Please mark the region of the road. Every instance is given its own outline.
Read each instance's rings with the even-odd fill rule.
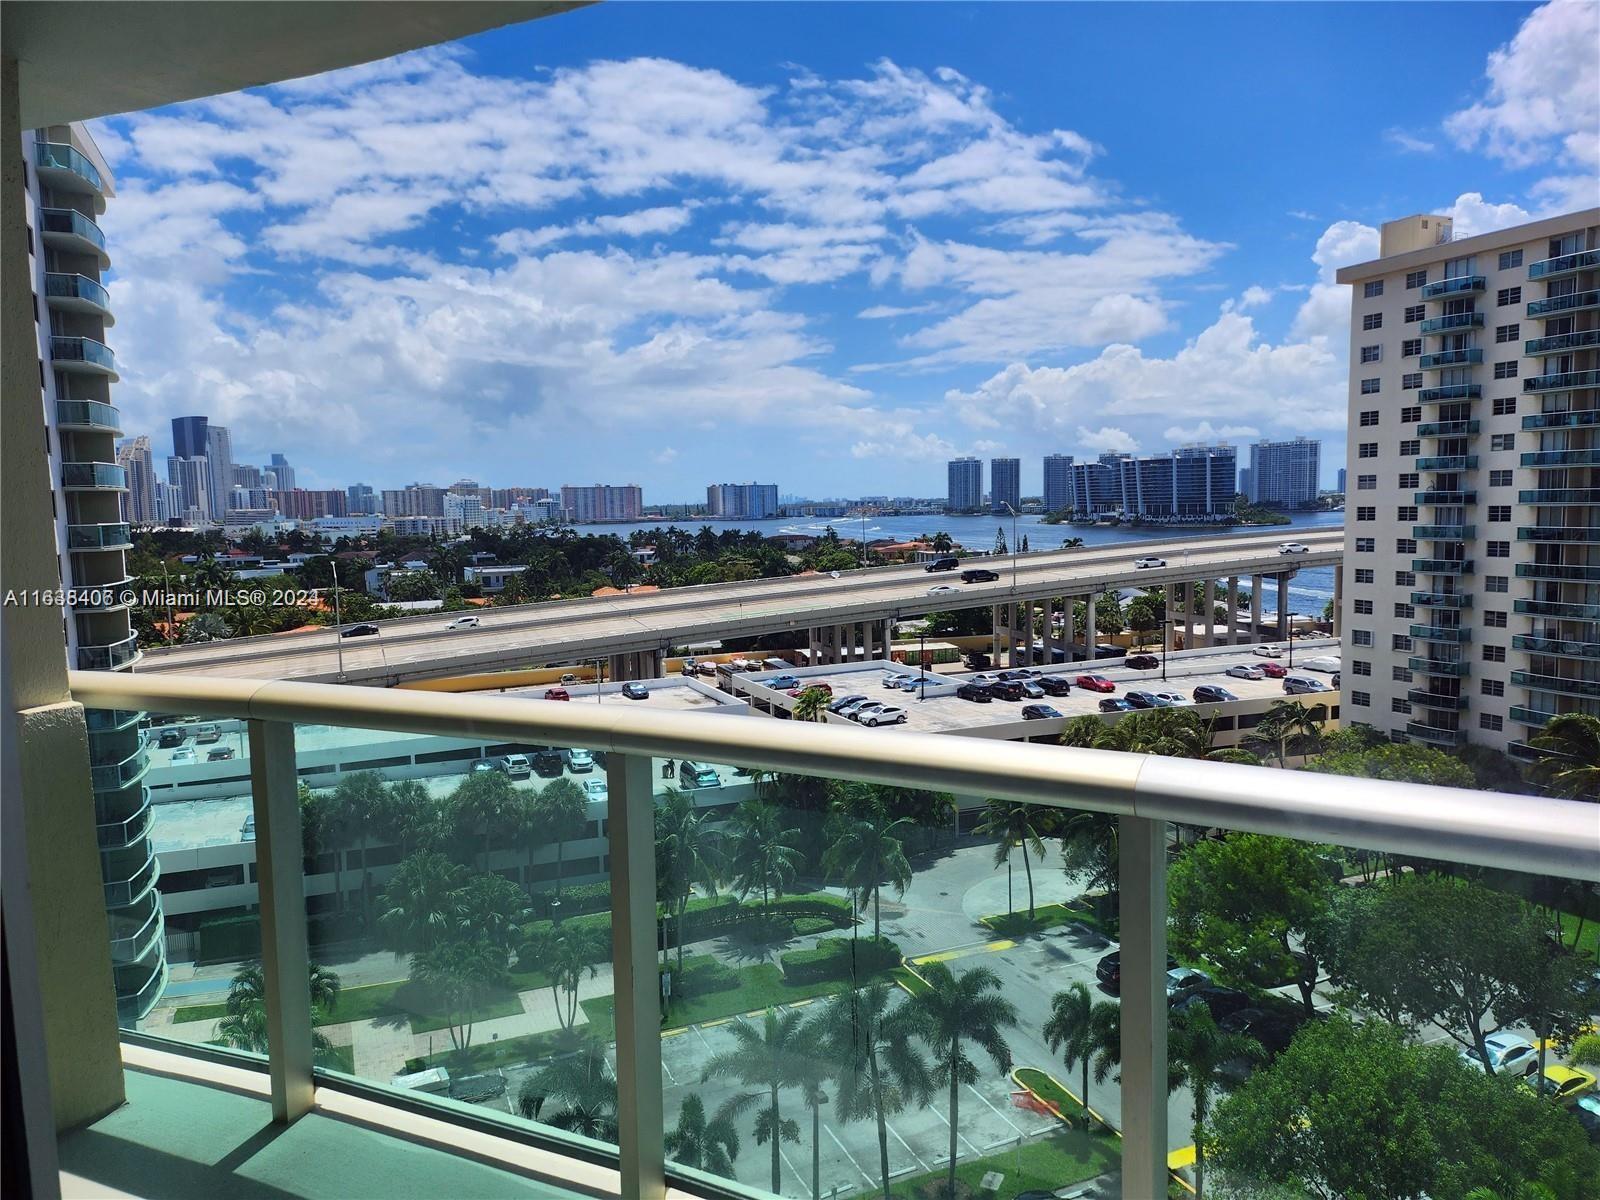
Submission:
[[[917,565],[708,585],[627,596],[556,601],[484,611],[478,628],[447,632],[439,614],[382,622],[379,635],[341,640],[333,631],[268,636],[149,650],[139,668],[147,672],[183,671],[221,677],[353,682],[373,685],[661,650],[687,642],[866,621],[906,619],[932,612],[1136,586],[1271,573],[1338,563],[1343,557],[1343,528],[1301,532],[1308,554],[1279,555],[1280,530],[1231,537],[1126,543],[981,560],[1002,577],[996,582],[961,586],[954,572],[931,575]],[[1165,557],[1165,568],[1137,569],[1135,557]],[[959,586],[960,596],[928,593],[937,583]]]

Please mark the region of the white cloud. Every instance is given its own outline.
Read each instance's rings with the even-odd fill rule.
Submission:
[[[1092,430],[1080,425],[1076,431],[1076,437],[1079,444],[1096,453],[1137,453],[1138,443],[1128,432],[1119,428],[1105,426]]]
[[[651,455],[653,461],[659,464],[669,464],[677,460],[680,452],[674,447],[667,446],[658,450]]]
[[[1170,442],[1181,443],[1216,442],[1260,437],[1260,428],[1249,425],[1230,425],[1214,426],[1210,421],[1202,421],[1193,427],[1170,426],[1161,435]]]
[[[1235,303],[1235,308],[1241,311],[1256,307],[1260,307],[1270,303],[1273,294],[1272,290],[1256,285],[1249,286]]]
[[[1298,220],[1315,222],[1321,219],[1316,214],[1303,210],[1295,209],[1288,211],[1286,215]]]
[[[512,230],[496,235],[491,239],[496,249],[507,254],[526,254],[564,240],[613,237],[632,238],[653,234],[669,234],[681,230],[691,221],[693,202],[675,206],[662,206],[583,220],[564,226],[546,226],[536,230]]]
[[[876,320],[923,314],[939,310],[939,304],[933,302],[918,305],[902,306],[877,305],[861,310],[857,315],[858,319]]]
[[[1437,148],[1435,143],[1416,136],[1398,127],[1392,127],[1384,131],[1383,136],[1386,142],[1402,152],[1418,154],[1433,154]]]

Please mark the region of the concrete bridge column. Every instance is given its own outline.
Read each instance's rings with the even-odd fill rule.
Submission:
[[[823,640],[823,630],[819,627],[810,627],[807,632],[809,656],[809,665],[815,666],[822,664],[825,647]]]
[[[1261,641],[1264,582],[1262,575],[1254,574],[1251,578],[1250,615],[1249,626],[1249,639],[1253,644]]]
[[[1227,607],[1228,619],[1226,640],[1225,644],[1232,646],[1239,643],[1238,627],[1238,576],[1230,576],[1227,582]]]
[[[1024,625],[1023,660],[1024,664],[1031,664],[1033,660],[1033,651],[1037,641],[1036,629],[1038,612],[1036,602],[1029,600],[1023,605],[1024,617]]]
[[[892,658],[892,653],[894,634],[894,622],[892,618],[885,618],[881,625],[881,657],[886,660]]]
[[[1343,592],[1342,583],[1343,567],[1342,563],[1334,569],[1334,591],[1331,630],[1334,637],[1339,637],[1342,629],[1342,606]]]
[[[1010,607],[1010,622],[1009,626],[1011,633],[1009,648],[1009,665],[1014,668],[1023,664],[1024,642],[1024,633],[1023,626],[1025,619],[1024,604],[1014,601]]]
[[[1288,601],[1288,584],[1289,576],[1287,572],[1280,572],[1275,576],[1277,588],[1277,619],[1278,637],[1284,639],[1290,638],[1292,631],[1289,624]]]
[[[1067,647],[1068,661],[1076,661],[1078,656],[1077,647],[1077,621],[1076,612],[1077,598],[1069,594],[1063,598],[1064,609],[1063,624],[1063,633]]]
[[[1084,605],[1083,627],[1081,631],[1084,649],[1083,648],[1084,659],[1092,661],[1095,654],[1094,647],[1097,641],[1098,634],[1096,618],[1096,594],[1087,592],[1080,598]]]
[[[1060,598],[1052,597],[1044,601],[1044,662],[1047,666],[1055,662],[1055,652],[1061,645],[1061,635],[1056,626],[1056,620]]]
[[[854,629],[852,625],[840,624],[835,627],[835,654],[834,663],[850,662],[850,654],[854,644]]]
[[[991,605],[991,643],[990,660],[995,663],[999,662],[1001,651],[1001,605]]]
[[[1216,585],[1214,580],[1208,579],[1202,581],[1201,602],[1204,634],[1203,644],[1208,647],[1216,646],[1216,638],[1214,610],[1216,605]]]

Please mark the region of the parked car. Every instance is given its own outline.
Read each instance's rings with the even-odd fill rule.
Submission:
[[[583,786],[586,798],[591,801],[605,801],[608,797],[608,788],[607,781],[601,777],[584,781]]]
[[[624,684],[620,692],[623,696],[631,700],[648,700],[650,696],[650,691],[643,683],[634,681]]]
[[[1136,670],[1146,670],[1157,669],[1160,665],[1160,660],[1156,656],[1147,654],[1137,654],[1126,657],[1125,664],[1128,668]]]
[[[1236,989],[1210,984],[1188,988],[1171,1007],[1174,1013],[1185,1013],[1202,1006],[1208,1009],[1213,1018],[1220,1021],[1225,1016],[1247,1008],[1251,1003],[1250,997],[1245,993]]]
[[[847,706],[865,701],[869,698],[862,694],[850,694],[833,700],[828,706],[829,711],[838,714]]]
[[[961,572],[961,579],[963,583],[977,583],[998,581],[1000,577],[997,572],[986,569],[968,569]]]
[[[1341,668],[1341,657],[1334,655],[1328,656],[1319,656],[1303,660],[1300,666],[1307,670],[1328,673],[1338,672]]]
[[[174,766],[198,762],[195,748],[184,746],[173,751],[170,760],[170,764]]]
[[[1236,664],[1226,669],[1225,674],[1232,677],[1250,680],[1259,680],[1265,677],[1265,673],[1262,667],[1254,664]]]
[[[842,715],[853,721],[860,721],[869,714],[889,706],[884,701],[868,700],[843,710]]]
[[[1022,685],[1015,681],[997,681],[987,686],[992,698],[1014,702],[1024,700],[1024,691]]]
[[[230,760],[235,757],[235,751],[232,747],[216,746],[209,750],[206,757],[206,761],[210,762]]]
[[[470,773],[474,775],[493,773],[500,768],[497,762],[485,759],[474,761],[470,769]]]
[[[1304,544],[1297,542],[1285,542],[1278,545],[1278,553],[1281,555],[1304,554],[1309,552],[1309,548]]]
[[[1193,701],[1177,692],[1169,690],[1163,690],[1152,693],[1161,707],[1179,707],[1192,706]]]
[[[369,623],[361,623],[345,627],[340,633],[340,637],[345,638],[364,636],[377,635],[380,631],[377,625]]]
[[[685,761],[679,766],[678,775],[680,786],[685,785],[696,788],[721,787],[721,781],[715,770],[709,765]]]
[[[1565,1105],[1572,1105],[1581,1097],[1593,1092],[1597,1085],[1597,1077],[1588,1071],[1558,1064],[1550,1064],[1545,1067],[1543,1076],[1533,1076],[1533,1086],[1538,1093]]]
[[[1134,559],[1134,566],[1138,569],[1157,568],[1166,567],[1166,562],[1164,558],[1149,556]]]
[[[157,741],[158,748],[173,748],[183,745],[187,737],[187,731],[177,728],[169,728],[161,731]]]
[[[986,686],[996,681],[1000,677],[997,675],[991,675],[980,673],[974,675],[969,678],[968,682],[980,686]]]
[[[1485,1047],[1488,1052],[1488,1060],[1495,1073],[1525,1076],[1534,1074],[1538,1068],[1538,1049],[1528,1040],[1518,1035],[1501,1031],[1485,1036]],[[1481,1071],[1485,1070],[1484,1060],[1475,1047],[1462,1049],[1459,1054],[1467,1064]]]
[[[698,661],[693,657],[688,657],[683,660],[680,666],[680,673],[685,676],[692,676],[697,674],[698,668]]]
[[[801,686],[799,678],[791,674],[784,674],[760,682],[765,686],[774,690],[785,691],[792,688],[797,688]]]
[[[1331,687],[1324,681],[1307,676],[1291,675],[1286,675],[1283,679],[1283,691],[1289,695],[1320,693],[1327,693],[1332,691]]]
[[[903,708],[891,705],[879,705],[862,715],[858,716],[859,723],[869,727],[876,727],[880,725],[904,723],[908,718],[908,712]]]
[[[1268,661],[1259,665],[1264,676],[1268,678],[1282,679],[1287,676],[1288,670],[1279,663]]]
[[[453,619],[444,626],[444,631],[455,631],[479,627],[480,619],[477,615],[463,615]]]
[[[927,594],[931,596],[936,595],[949,594],[958,593],[960,589],[954,586],[945,584],[939,584],[928,589]]]
[[[1063,714],[1048,704],[1028,704],[1023,707],[1021,711],[1024,720],[1035,720],[1060,718]]]
[[[1197,989],[1208,987],[1212,984],[1211,977],[1204,972],[1192,968],[1177,967],[1167,970],[1165,988],[1169,1006],[1184,998]]]
[[[195,740],[197,745],[204,745],[218,742],[221,737],[221,732],[218,726],[211,724],[205,724],[197,727],[195,733]]]
[[[1193,700],[1197,703],[1217,703],[1233,701],[1239,698],[1227,689],[1217,685],[1199,685],[1193,691]]]
[[[535,747],[529,756],[533,772],[543,778],[552,778],[562,775],[564,767],[564,758],[558,750],[546,747]]]
[[[1257,656],[1263,658],[1274,659],[1283,657],[1283,648],[1267,644],[1257,646],[1252,649],[1252,653]]]
[[[1292,1015],[1282,1010],[1266,1010],[1254,1007],[1242,1007],[1218,1018],[1219,1028],[1225,1032],[1238,1033],[1254,1038],[1271,1055],[1280,1054],[1287,1049],[1300,1025],[1304,1024],[1303,1015]]]
[[[1040,673],[1033,670],[1025,668],[1002,670],[996,675],[996,679],[1003,681],[1021,681],[1033,678]]]
[[[991,661],[988,655],[980,653],[970,653],[965,656],[964,663],[969,670],[982,670],[990,668]]]
[[[1124,697],[1106,697],[1099,700],[1098,705],[1099,711],[1103,713],[1130,711],[1136,706]]]
[[[957,569],[959,565],[959,559],[953,556],[943,556],[925,564],[925,572],[937,572]]]
[[[562,687],[547,688],[543,694],[543,699],[554,701],[570,701],[571,697],[566,688]]]
[[[1025,698],[1035,700],[1044,698],[1046,692],[1037,681],[1029,679],[1018,681]]]
[[[1144,691],[1130,691],[1125,694],[1125,699],[1130,707],[1136,709],[1152,709],[1160,706],[1152,694]]]
[[[882,679],[882,686],[887,689],[894,690],[899,690],[910,677],[897,672],[885,672]]]
[[[1120,986],[1120,949],[1106,954],[1097,962],[1096,975],[1100,982],[1115,992]],[[1168,954],[1167,965],[1169,970],[1178,967],[1176,959]]]
[[[988,703],[992,700],[987,686],[971,683],[959,685],[956,691],[957,697],[968,701],[979,703]]]
[[[592,752],[583,748],[572,748],[566,751],[566,763],[568,770],[574,773],[588,773],[594,771],[595,761]]]
[[[1072,682],[1078,687],[1099,693],[1111,693],[1116,691],[1116,684],[1101,674],[1079,674]]]
[[[1042,676],[1037,681],[1038,685],[1046,695],[1057,697],[1070,695],[1072,685],[1070,681],[1061,676]]]
[[[1591,1142],[1600,1146],[1600,1097],[1592,1096],[1585,1096],[1578,1099],[1572,1111],[1580,1126],[1586,1133]]]

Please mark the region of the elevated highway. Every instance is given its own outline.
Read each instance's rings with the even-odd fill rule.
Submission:
[[[640,595],[577,599],[481,610],[477,629],[445,632],[448,616],[433,614],[381,622],[379,635],[340,639],[333,630],[238,639],[147,651],[139,671],[181,671],[219,676],[391,685],[414,680],[609,658],[615,673],[647,675],[669,647],[723,638],[787,631],[806,631],[819,661],[837,661],[852,649],[886,642],[892,622],[935,612],[984,607],[995,612],[995,643],[1028,641],[1039,605],[1051,611],[1110,589],[1161,585],[1179,589],[1213,580],[1277,580],[1280,589],[1297,568],[1336,566],[1343,557],[1343,528],[1323,528],[1298,536],[1309,552],[1284,556],[1277,548],[1292,532],[1282,528],[1236,535],[1147,540],[967,561],[999,573],[999,581],[961,585],[958,572],[929,573],[917,565],[669,589]],[[1135,568],[1139,557],[1165,558],[1165,568]],[[929,593],[939,585],[957,588],[956,593]]]

